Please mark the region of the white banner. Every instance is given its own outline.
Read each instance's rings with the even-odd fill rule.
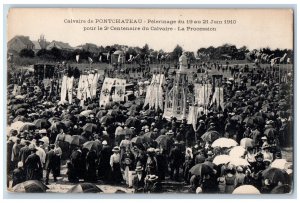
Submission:
[[[74,77],[68,77],[67,80],[67,86],[68,98],[69,104],[72,104],[73,100],[73,93],[72,95],[73,91],[73,85]]]
[[[126,80],[122,79],[115,79],[115,87],[114,94],[112,95],[112,99],[115,103],[116,102],[124,101],[126,90],[125,91]]]
[[[92,98],[95,98],[96,96],[97,90],[97,86],[99,78],[99,74],[97,73],[95,73],[93,79],[91,89],[91,94]]]
[[[92,87],[94,76],[94,74],[89,74],[87,77],[86,83],[87,81],[86,92],[87,98],[92,98]]]
[[[107,78],[109,77],[105,78],[102,86],[101,92],[100,99],[99,103],[100,107],[105,107],[109,102],[111,91],[113,85],[115,80],[114,78]]]
[[[187,121],[188,124],[192,124],[194,131],[196,131],[196,127],[198,115],[198,111],[199,107],[195,106],[189,106],[189,112],[188,116]]]
[[[83,104],[87,97],[88,79],[87,81],[87,79],[88,75],[81,75],[79,81],[77,94],[77,98],[81,100],[81,106],[83,106]]]
[[[61,92],[61,97],[60,101],[62,102],[66,101],[67,87],[67,77],[65,74],[62,79]]]
[[[220,105],[223,111],[224,109],[224,94],[223,87],[216,87],[215,90],[211,103],[211,105],[216,102],[218,109]]]
[[[21,93],[21,86],[20,86],[16,84],[14,84],[14,88],[12,93],[14,96],[22,94]]]

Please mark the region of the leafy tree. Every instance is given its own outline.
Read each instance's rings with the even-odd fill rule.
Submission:
[[[19,54],[20,57],[33,58],[35,55],[34,51],[30,49],[22,49]]]
[[[183,51],[183,48],[181,46],[177,45],[174,49],[171,55],[171,59],[175,61],[178,61],[178,59],[181,55]]]

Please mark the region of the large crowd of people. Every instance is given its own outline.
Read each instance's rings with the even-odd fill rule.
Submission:
[[[135,94],[135,100],[123,102],[112,102],[104,109],[99,108],[99,97],[86,100],[83,107],[76,98],[72,104],[59,102],[59,78],[54,79],[57,88],[45,88],[43,81],[37,81],[31,72],[21,75],[11,73],[8,82],[8,100],[7,167],[8,181],[14,186],[27,180],[39,180],[47,184],[53,184],[62,176],[66,176],[69,182],[76,183],[81,181],[101,184],[124,185],[134,188],[135,193],[155,193],[164,192],[163,183],[167,181],[179,182],[188,187],[188,193],[225,193],[230,194],[238,187],[244,185],[252,185],[262,193],[287,193],[293,189],[293,165],[289,161],[278,167],[278,162],[284,161],[282,148],[293,147],[293,80],[292,73],[287,73],[284,80],[280,80],[277,67],[249,68],[238,64],[235,68],[231,65],[223,66],[216,63],[204,63],[190,67],[194,70],[193,80],[189,82],[192,90],[194,81],[201,82],[201,69],[208,71],[213,69],[231,77],[224,78],[222,84],[224,91],[224,110],[212,106],[207,112],[200,112],[195,131],[185,118],[178,120],[174,118],[168,120],[163,117],[163,111],[143,108],[144,95]],[[138,79],[150,80],[151,74],[149,68],[140,79],[127,76],[127,82],[134,84],[135,91],[138,91]],[[166,78],[165,91],[173,87],[174,75],[169,69],[162,68]],[[220,138],[233,139],[237,143],[227,146],[213,144]],[[21,80],[19,95],[12,95],[13,86]],[[240,147],[239,155],[233,154],[232,149]],[[61,173],[62,165],[67,167],[66,175]],[[282,192],[281,187],[290,188]],[[103,81],[99,81],[99,91]]]

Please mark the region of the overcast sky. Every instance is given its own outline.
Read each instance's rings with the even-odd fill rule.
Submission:
[[[238,48],[245,45],[250,49],[268,47],[272,48],[293,49],[293,14],[291,10],[283,9],[272,10],[242,9],[220,10],[214,9],[197,10],[167,9],[163,10],[143,9],[137,10],[81,9],[62,9],[15,9],[10,11],[8,19],[7,39],[9,40],[16,35],[22,35],[29,36],[31,40],[37,40],[42,33],[48,41],[56,40],[69,43],[72,46],[76,46],[86,43],[92,43],[103,46],[117,44],[142,47],[146,43],[152,48],[157,50],[172,51],[178,43],[186,51],[196,51],[199,47],[218,46],[228,43],[236,45]],[[112,26],[142,27],[142,24],[111,24],[95,23],[91,24],[85,23],[80,24],[76,23],[64,23],[72,19],[74,20],[103,19],[142,19],[144,25],[148,27],[171,27],[175,30],[166,32],[162,31],[121,31],[103,30],[83,31],[83,27]],[[183,20],[186,23],[182,25],[156,24],[147,24],[147,20]],[[178,25],[182,28],[190,27],[199,28],[204,28],[208,27],[217,29],[214,31],[177,31]],[[226,19],[231,20],[236,20],[236,24],[223,24]],[[203,24],[203,20],[213,21],[213,24]],[[189,19],[200,23],[186,24]]]

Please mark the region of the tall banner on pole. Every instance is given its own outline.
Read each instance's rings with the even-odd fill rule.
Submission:
[[[76,55],[76,59],[77,63],[79,63],[80,55]]]
[[[67,86],[68,98],[69,104],[72,104],[73,100],[72,96],[73,98],[72,92],[73,94],[73,85],[74,77],[72,76],[73,77],[68,77],[67,80]]]
[[[91,89],[91,94],[92,98],[95,98],[96,97],[97,87],[98,82],[99,78],[99,73],[95,73],[93,79]]]
[[[61,97],[60,101],[62,102],[66,101],[67,86],[67,77],[65,74],[62,79],[61,92]]]
[[[114,78],[110,78],[106,77],[103,84],[101,91],[100,99],[99,103],[100,107],[104,107],[109,104],[111,91],[112,88],[115,80]]]
[[[125,97],[125,93],[126,89],[125,91],[126,80],[122,79],[115,79],[115,90],[113,96],[112,94],[112,99],[115,103],[116,102],[124,101]]]

